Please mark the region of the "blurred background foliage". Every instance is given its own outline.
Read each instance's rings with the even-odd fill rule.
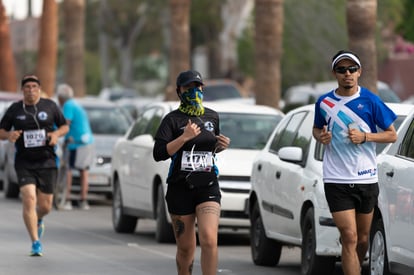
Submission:
[[[131,1],[121,0],[86,0],[85,19],[85,66],[87,94],[96,95],[105,85],[114,86],[124,85],[129,79],[121,79],[129,72],[125,72],[126,61],[131,63],[130,77],[135,88],[140,81],[152,80],[166,86],[168,77],[168,0],[137,0]],[[338,49],[347,48],[346,8],[346,0],[284,0],[284,20],[282,69],[282,92],[292,85],[307,82],[330,80],[331,76],[329,68],[330,58]],[[216,78],[231,76],[239,81],[246,77],[254,77],[254,11],[252,11],[245,28],[237,41],[237,63],[235,67],[236,72],[231,74],[220,70],[220,34],[227,19],[226,14],[222,14],[222,8],[228,0],[198,0],[191,2],[190,25],[192,51],[201,46],[206,48],[209,62],[209,76]],[[392,32],[402,34],[405,39],[414,41],[414,0],[378,0],[377,33],[377,42],[378,64],[387,58],[388,49],[383,37],[384,30],[392,29]],[[103,33],[106,37],[108,57],[104,66],[109,71],[104,82],[101,78],[102,58],[100,54],[102,50],[102,41],[100,37]],[[65,49],[62,37],[64,33],[60,31],[57,82],[62,81],[62,53]],[[18,63],[25,63],[29,69],[34,63],[35,54],[26,53],[23,57],[17,57]],[[64,30],[61,5],[59,5],[59,31]],[[140,20],[142,24],[138,33],[131,37]],[[126,51],[130,51],[130,58],[122,57]],[[159,94],[165,91],[159,90]]]

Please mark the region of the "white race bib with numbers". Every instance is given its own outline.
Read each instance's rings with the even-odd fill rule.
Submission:
[[[24,140],[24,144],[25,148],[29,148],[45,146],[47,138],[45,129],[40,129],[42,130],[32,130],[24,131],[23,134]]]
[[[213,160],[213,156],[212,152],[206,151],[183,151],[183,153],[181,163],[181,170],[184,171],[198,171],[209,172],[211,171],[214,164]]]

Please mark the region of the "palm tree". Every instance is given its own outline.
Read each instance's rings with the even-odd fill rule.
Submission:
[[[36,73],[41,81],[43,91],[47,93],[50,97],[54,94],[55,82],[56,77],[57,59],[58,31],[58,7],[55,0],[44,0],[43,5],[42,14],[40,22],[39,54],[36,66]]]
[[[256,81],[255,85],[256,97],[256,104],[266,105],[279,108],[279,103],[281,92],[281,66],[283,23],[284,10],[283,9],[283,0],[255,0],[255,30],[256,30],[254,42],[255,42],[255,69]]]
[[[2,1],[0,0],[0,90],[7,91],[17,91],[16,71],[14,59],[12,50],[11,45],[10,37],[10,33],[8,21],[6,14],[5,8]]]
[[[362,67],[361,84],[377,94],[377,54],[375,39],[375,34],[377,14],[377,0],[348,0],[346,6],[346,13],[348,32],[349,44],[349,48],[357,53],[361,59]]]
[[[177,76],[181,71],[190,69],[190,37],[189,20],[191,0],[169,0],[170,18],[170,27],[169,60],[169,79],[165,96],[166,100],[176,100],[177,98],[175,91],[175,81]]]
[[[64,44],[65,48],[64,53],[64,78],[65,82],[72,86],[75,96],[81,97],[86,94],[85,87],[84,47],[84,32],[85,10],[85,0],[66,0],[63,2],[64,18]]]

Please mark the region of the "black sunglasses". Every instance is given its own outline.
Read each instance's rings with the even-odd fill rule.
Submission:
[[[354,66],[344,67],[338,67],[334,68],[334,70],[335,72],[340,74],[344,74],[348,71],[352,74],[358,71],[359,67],[360,66],[355,65]]]

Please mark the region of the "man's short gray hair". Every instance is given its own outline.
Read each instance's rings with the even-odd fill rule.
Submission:
[[[57,97],[66,100],[71,98],[75,95],[74,94],[72,87],[67,84],[60,84],[57,88]]]

